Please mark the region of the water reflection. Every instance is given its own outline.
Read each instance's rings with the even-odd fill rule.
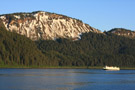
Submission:
[[[93,82],[70,82],[72,83],[67,83],[65,84],[72,85],[84,85],[92,83],[95,83]]]

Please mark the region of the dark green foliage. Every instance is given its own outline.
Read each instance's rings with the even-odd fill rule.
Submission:
[[[1,19],[0,20],[0,29],[3,29],[1,30],[5,29],[6,31],[6,29]]]
[[[118,36],[117,35],[106,32],[106,35],[102,34],[100,34],[89,32],[91,33],[86,33],[82,35],[82,39],[77,41],[72,41],[68,39],[58,39],[55,41],[47,40],[49,41],[40,41],[36,42],[38,46],[38,47],[41,51],[49,56],[49,58],[54,59],[56,59],[57,62],[55,62],[61,66],[96,66],[113,65],[127,67],[135,67],[135,40],[124,37]]]
[[[12,32],[12,33],[7,31],[2,27],[0,27],[0,65],[21,65],[28,66],[35,65],[37,66],[48,65],[48,61],[47,57],[40,52],[34,42],[24,36],[22,36]]]

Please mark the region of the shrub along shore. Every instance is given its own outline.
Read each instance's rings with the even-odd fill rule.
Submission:
[[[17,66],[3,65],[5,66],[0,66],[0,69],[103,69],[103,67],[101,66],[93,66],[95,67],[91,66],[93,67],[89,66],[21,66],[15,65]],[[120,67],[120,70],[135,70],[135,67]]]

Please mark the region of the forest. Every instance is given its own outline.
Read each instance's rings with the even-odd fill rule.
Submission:
[[[83,33],[80,40],[73,41],[72,39],[60,38],[59,38],[55,40],[43,40],[33,41],[26,37],[18,34],[14,32],[12,32],[5,30],[5,28],[1,23],[0,25],[0,66],[17,66],[15,65],[22,66],[35,66],[39,67],[56,66],[79,66],[77,67],[84,66],[90,67],[97,66],[112,65],[122,67],[135,67],[135,39],[116,35],[109,32],[105,32],[104,34],[100,34],[91,32],[87,33]]]
[[[43,54],[49,56],[47,57],[56,61],[55,65],[70,66],[98,66],[111,65],[123,67],[135,67],[135,39],[132,39],[120,36],[107,32],[105,33],[107,34],[100,34],[89,32],[90,33],[85,33],[81,36],[81,40],[73,41],[69,39],[58,39],[55,41],[48,40],[48,41],[41,40],[36,42],[37,46],[38,46],[39,50],[41,50]]]

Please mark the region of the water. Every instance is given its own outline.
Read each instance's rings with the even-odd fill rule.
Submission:
[[[111,71],[98,70],[86,69],[0,69],[0,90],[135,90],[135,70],[129,70]]]

